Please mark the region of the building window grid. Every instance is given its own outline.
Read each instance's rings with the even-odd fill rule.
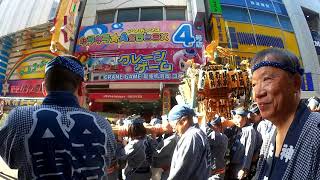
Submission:
[[[252,10],[259,11],[267,13],[274,15],[276,15],[276,18],[279,19],[279,16],[291,19],[289,17],[289,16],[281,14],[275,13],[277,12],[272,13],[272,12],[259,9],[252,8],[247,6],[246,7],[234,5],[226,4],[221,4],[226,7],[231,7],[245,9],[248,11]],[[251,22],[245,22],[237,20],[231,20],[229,21],[238,22],[244,23],[251,24],[249,23],[256,25],[263,25],[263,26],[275,28],[280,29],[291,32],[293,32],[293,29],[282,28],[282,26],[279,20],[278,21],[279,26],[277,27],[269,25],[256,23],[252,22],[252,17],[250,12],[248,12],[249,20]],[[279,3],[278,1],[275,2]],[[291,25],[291,20],[290,23]]]
[[[99,13],[101,13],[101,14],[105,12],[112,12],[113,10],[114,14],[113,23],[114,23],[118,22],[119,14],[119,10],[125,10],[134,9],[138,9],[138,21],[141,21],[141,9],[145,9],[143,8],[128,8],[124,9],[109,10],[103,11],[98,11],[96,17],[96,23],[99,23],[98,20]],[[176,9],[180,10],[183,9],[184,11],[184,20],[186,20],[186,7],[182,7],[180,6],[176,7],[172,7],[168,6],[169,7],[162,7],[162,19],[158,21],[167,20],[167,9]],[[161,8],[159,7],[149,7],[152,8]]]

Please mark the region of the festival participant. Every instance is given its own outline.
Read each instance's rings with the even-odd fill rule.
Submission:
[[[300,101],[301,87],[303,71],[299,63],[299,59],[291,53],[285,50],[274,48],[270,48],[257,53],[252,62],[252,73],[253,99],[258,105],[262,118],[270,120],[274,124],[276,128],[272,130],[267,138],[263,143],[261,151],[261,155],[257,168],[256,179],[261,180],[269,179],[276,180],[280,179],[287,180],[303,180],[320,179],[320,113],[312,113],[304,103]]]
[[[128,133],[129,141],[124,148],[125,152],[124,156],[119,159],[127,161],[127,165],[124,170],[124,175],[125,175],[124,179],[131,180],[149,180],[151,177],[151,169],[150,169],[152,157],[152,148],[146,135],[147,132],[143,124],[144,120],[139,116],[132,116],[127,119],[128,127]]]
[[[205,133],[200,129],[198,125],[193,123],[193,118],[195,115],[194,111],[186,105],[175,105],[170,111],[168,115],[168,119],[170,124],[180,138],[175,148],[172,159],[171,163],[170,172],[168,180],[207,180],[209,175],[210,163],[210,148]]]
[[[229,179],[243,179],[247,177],[249,172],[254,152],[256,145],[256,132],[253,127],[249,122],[247,117],[248,113],[243,107],[240,107],[231,111],[235,125],[237,128],[236,132],[231,141],[230,158],[230,163],[228,168],[227,175]]]
[[[115,139],[110,124],[102,117],[79,106],[79,100],[83,93],[83,85],[84,71],[81,62],[72,56],[57,56],[46,64],[45,71],[45,76],[43,87],[45,98],[42,105],[17,107],[11,111],[4,126],[0,131],[0,154],[11,169],[18,169],[18,178],[23,180],[30,179],[101,179],[105,174],[105,170],[109,165],[114,156],[115,150]]]
[[[223,131],[222,122],[221,117],[215,117],[212,121],[207,124],[210,129],[212,130],[208,135],[208,139],[210,147],[211,153],[211,160],[212,164],[211,169],[211,174],[209,178],[209,180],[223,180],[225,175],[225,171],[226,163],[225,157],[228,146],[228,138],[226,135],[222,133]]]

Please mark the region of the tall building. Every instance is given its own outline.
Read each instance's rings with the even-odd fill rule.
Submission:
[[[189,59],[193,59],[197,63],[202,63],[202,51],[205,41],[204,35],[205,31],[203,22],[205,9],[203,1],[191,0],[129,0],[103,1],[87,0],[81,27],[79,32],[76,50],[76,55],[83,57],[82,60],[86,65],[88,82],[87,81],[88,100],[93,110],[100,111],[118,113],[138,113],[143,112],[147,117],[154,113],[167,113],[171,107],[171,103],[174,99],[180,79],[184,72],[190,65]]]
[[[319,66],[320,58],[320,21],[319,17],[320,11],[320,0],[283,0],[283,2],[286,7],[289,16],[291,20],[292,26],[294,30],[298,44],[301,56],[305,70],[308,80],[310,89],[304,89],[309,91],[303,92],[307,96],[320,96],[320,64]],[[311,85],[310,81],[313,82]]]
[[[22,105],[33,105],[42,101],[43,97],[41,84],[44,76],[44,69],[47,62],[57,55],[67,53],[71,55],[74,42],[76,29],[76,19],[81,0],[32,0],[28,1],[22,0],[2,0],[0,4],[0,78],[1,100],[4,100],[5,107],[12,107]]]
[[[307,12],[311,13],[310,8],[319,13],[320,0],[310,1],[272,0],[208,0],[206,4],[207,14],[207,18],[209,22],[208,31],[211,32],[212,39],[216,40],[218,39],[221,46],[229,47],[236,56],[238,63],[243,59],[250,59],[259,51],[271,47],[275,47],[289,50],[300,58],[301,62],[305,69],[305,73],[303,77],[302,91],[302,97],[306,98],[315,95],[319,95],[319,64],[312,38],[311,33],[308,29],[308,24],[315,29],[315,27],[319,28],[319,24],[314,21],[307,21],[304,14]],[[316,13],[308,15],[309,19],[319,17]]]

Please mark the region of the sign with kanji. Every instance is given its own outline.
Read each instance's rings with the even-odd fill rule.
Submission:
[[[145,22],[131,22],[107,24],[98,24],[90,26],[84,26],[80,28],[76,49],[76,53],[95,52],[125,49],[145,49],[182,48],[196,48],[200,49],[203,47],[204,39],[204,27],[199,27],[195,28],[191,22],[181,21],[149,21]]]
[[[89,58],[87,62],[87,75],[90,77],[86,77],[91,81],[111,81],[115,82],[142,81],[146,81],[150,82],[154,81],[159,82],[171,82],[180,81],[182,76],[189,66],[192,65],[187,61],[192,61],[201,64],[201,55],[200,51],[193,49],[182,49],[177,51],[176,49],[161,49],[157,50],[147,49],[141,50],[125,50],[119,51],[119,55],[113,55],[109,57]]]

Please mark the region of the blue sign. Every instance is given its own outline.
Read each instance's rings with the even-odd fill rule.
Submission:
[[[220,2],[223,6],[224,4],[227,5],[235,5],[239,6],[246,7],[246,4],[245,0],[220,0]]]
[[[247,0],[248,7],[251,8],[257,9],[260,10],[275,12],[274,9],[274,8],[271,1],[267,0]]]

